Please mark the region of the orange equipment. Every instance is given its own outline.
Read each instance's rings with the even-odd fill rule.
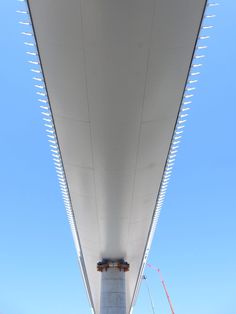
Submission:
[[[160,269],[155,267],[152,265],[148,263],[147,262],[147,266],[153,269],[157,272],[159,273],[160,279],[167,297],[168,301],[171,311],[172,314],[174,314],[174,311],[172,303],[169,295],[164,281],[161,273]]]

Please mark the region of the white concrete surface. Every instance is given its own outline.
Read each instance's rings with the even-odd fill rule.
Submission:
[[[125,298],[126,294],[125,283],[125,279],[126,273],[117,269],[113,268],[108,268],[108,270],[101,273],[101,293],[100,314],[127,314],[126,309],[126,302]]]
[[[127,312],[131,308],[140,278],[140,271],[146,248],[157,197],[174,128],[180,105],[206,0],[39,0],[28,0],[36,35],[47,87],[72,203],[75,221],[82,250],[81,262],[90,300],[96,314],[100,308],[100,273],[96,271],[97,261],[107,258],[128,260],[131,269],[126,275],[126,302]]]

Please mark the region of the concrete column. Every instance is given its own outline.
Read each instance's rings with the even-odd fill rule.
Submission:
[[[105,271],[101,271],[101,297],[100,314],[126,314],[125,285],[125,272],[116,268],[109,268]]]

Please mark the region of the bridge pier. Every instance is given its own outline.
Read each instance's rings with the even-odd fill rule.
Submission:
[[[126,314],[126,301],[125,294],[126,296],[125,287],[125,272],[129,270],[129,265],[122,260],[117,262],[105,260],[101,261],[103,262],[98,263],[97,267],[98,271],[102,272],[101,277],[101,286],[100,309],[100,314]]]

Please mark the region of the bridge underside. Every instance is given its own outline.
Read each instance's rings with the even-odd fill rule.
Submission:
[[[196,39],[206,0],[34,0],[28,0],[34,26],[51,106],[67,179],[82,251],[83,270],[92,305],[96,313],[99,313],[100,301],[100,285],[101,273],[96,270],[97,262],[105,258],[115,260],[124,258],[130,265],[130,271],[126,273],[126,304],[127,312],[131,308],[145,252],[156,201],[182,97]]]

